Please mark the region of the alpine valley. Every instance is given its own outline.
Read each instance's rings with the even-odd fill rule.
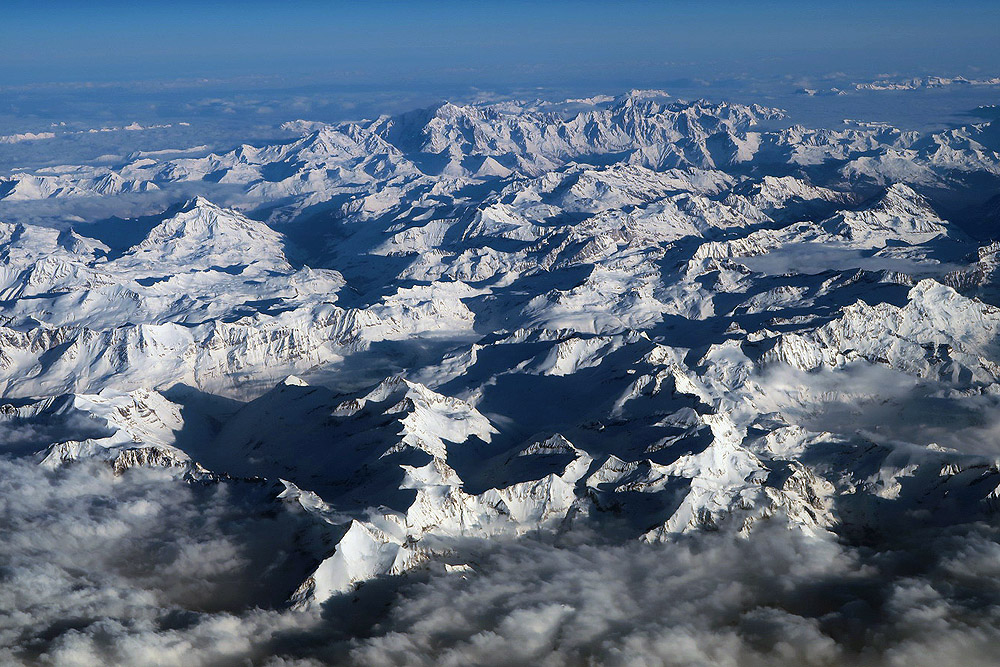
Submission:
[[[493,577],[517,577],[496,548],[514,552],[528,569],[560,552],[591,560],[555,566],[546,576],[607,576],[633,553],[654,553],[671,571],[647,583],[668,607],[708,589],[667,582],[717,543],[741,550],[702,581],[731,578],[737,569],[780,570],[762,586],[786,591],[780,602],[742,596],[719,624],[747,642],[741,658],[684,653],[676,636],[663,653],[687,664],[819,664],[935,661],[934,652],[882,653],[900,645],[891,613],[903,593],[858,594],[863,578],[922,581],[961,607],[980,658],[998,641],[996,587],[932,564],[896,558],[943,536],[976,531],[982,560],[1000,543],[1000,120],[920,133],[875,123],[808,129],[766,106],[675,100],[661,91],[635,91],[613,98],[436,106],[372,120],[334,124],[297,120],[285,124],[288,141],[243,144],[226,151],[147,151],[119,159],[11,170],[0,174],[0,452],[20,476],[47,480],[42,500],[66,493],[63,483],[84,475],[88,508],[123,497],[150,523],[196,533],[218,505],[240,516],[217,529],[236,550],[221,560],[245,574],[213,579],[212,596],[170,597],[143,627],[127,609],[97,603],[68,621],[32,622],[30,592],[5,593],[0,632],[6,662],[66,664],[73,645],[95,662],[263,665],[266,657],[366,664],[436,664],[403,641],[404,630],[431,613],[398,611],[397,591],[429,586],[448,591],[436,609]],[[438,664],[637,664],[626,646],[613,653],[615,624],[593,628],[594,643],[577,646],[553,629],[537,647],[525,639],[511,654],[461,652]],[[857,559],[845,584],[788,601],[814,550]],[[771,636],[763,610],[792,615],[828,644]],[[189,639],[222,617],[251,628],[239,641]],[[182,522],[158,499],[193,493],[200,509]],[[161,637],[156,652],[142,653],[121,638],[140,632]],[[143,578],[191,577],[197,589],[197,556],[183,575],[158,565]],[[437,658],[458,640],[443,630],[423,649]],[[156,563],[175,562],[162,535],[148,549]],[[10,482],[0,505],[18,504],[27,487]],[[124,201],[138,216],[94,215]],[[794,558],[768,549],[774,540],[796,544]],[[0,582],[22,566],[0,557]],[[826,647],[821,655],[788,652],[804,644]],[[396,636],[394,646],[363,643],[371,636]],[[71,574],[61,596],[86,589]],[[540,623],[511,614],[511,628]]]

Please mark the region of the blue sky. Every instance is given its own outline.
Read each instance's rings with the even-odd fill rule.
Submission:
[[[110,0],[29,2],[5,0],[0,28],[0,86],[56,81],[109,81],[259,75],[340,77],[353,82],[495,85],[545,85],[557,81],[592,81],[605,85],[627,85],[637,71],[669,76],[816,74],[836,70],[874,76],[881,73],[996,73],[1000,66],[1000,1],[817,2],[803,1],[724,2],[562,1],[457,2],[453,1],[367,2],[261,1],[223,2],[114,2]]]

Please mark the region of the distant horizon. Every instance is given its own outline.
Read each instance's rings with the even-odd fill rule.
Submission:
[[[510,86],[603,84],[630,87],[629,81],[705,77],[821,76],[834,72],[863,77],[924,74],[970,75],[1000,64],[1000,3],[966,0],[946,6],[931,1],[851,3],[834,6],[778,0],[751,5],[725,2],[555,2],[541,3],[380,2],[358,3],[302,1],[293,3],[175,2],[168,6],[100,0],[85,5],[59,0],[44,7],[17,0],[5,4],[0,34],[0,87],[46,83],[228,79],[248,76],[339,79],[357,85],[442,86],[447,85]]]

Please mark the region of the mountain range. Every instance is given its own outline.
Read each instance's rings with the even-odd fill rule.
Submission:
[[[294,546],[307,566],[284,600],[312,614],[369,582],[444,564],[456,576],[479,567],[460,556],[462,541],[593,530],[620,544],[673,543],[719,532],[753,540],[761,526],[779,524],[809,540],[867,540],[912,526],[952,526],[992,520],[1000,499],[1000,461],[993,436],[1000,399],[1000,293],[997,281],[1000,125],[993,121],[924,135],[879,125],[813,130],[789,123],[782,111],[751,104],[670,101],[662,92],[634,91],[569,115],[543,102],[440,106],[348,124],[290,122],[297,139],[197,157],[134,156],[117,164],[82,164],[15,172],[0,179],[0,204],[99,202],[123,197],[150,202],[151,214],[135,218],[65,219],[62,224],[0,224],[0,424],[36,433],[0,449],[55,471],[93,459],[124,476],[139,468],[166,468],[179,485],[260,483],[268,506],[303,517],[315,531]]]

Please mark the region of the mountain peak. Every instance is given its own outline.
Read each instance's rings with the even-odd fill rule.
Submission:
[[[198,195],[183,203],[178,212],[188,212],[196,209],[203,208],[217,210],[221,210],[221,207],[205,197],[200,195]]]
[[[660,101],[661,102],[671,98],[672,96],[664,90],[656,89],[632,89],[626,93],[615,97],[613,102],[613,106],[617,106],[630,105],[642,102]]]
[[[268,266],[285,271],[291,269],[283,253],[284,237],[263,223],[252,220],[233,210],[223,208],[200,196],[187,201],[179,210],[169,211],[158,224],[151,229],[143,240],[117,260],[118,265],[139,264],[150,269],[167,272],[182,273],[194,269],[221,268],[255,264],[259,266]]]
[[[896,183],[889,186],[876,207],[881,210],[887,210],[903,211],[911,213],[930,213],[937,217],[927,200],[908,185],[901,183]]]

